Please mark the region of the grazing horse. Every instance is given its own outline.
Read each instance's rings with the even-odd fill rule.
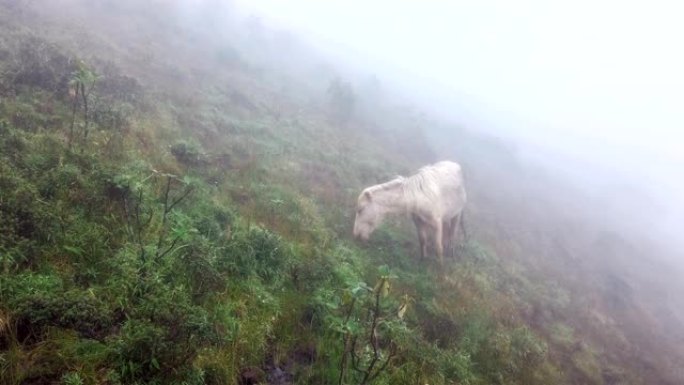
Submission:
[[[405,213],[411,216],[417,229],[422,259],[426,256],[428,235],[432,236],[436,252],[441,264],[443,261],[444,250],[451,250],[451,243],[458,227],[463,228],[463,212],[466,202],[466,192],[464,186],[462,170],[459,164],[449,161],[443,161],[421,168],[417,173],[409,177],[398,177],[388,182],[365,188],[358,198],[353,232],[355,237],[367,240],[371,234],[381,223],[387,214]]]

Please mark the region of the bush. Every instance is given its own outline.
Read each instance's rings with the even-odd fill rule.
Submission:
[[[0,257],[3,265],[2,270],[6,273],[21,266],[35,266],[41,262],[41,256],[38,248],[45,245],[52,234],[57,233],[51,207],[40,199],[40,195],[35,186],[20,176],[16,170],[6,166],[0,158],[0,193],[2,193],[2,202],[0,206]]]
[[[87,291],[75,290],[64,291],[58,290],[43,291],[39,290],[32,293],[20,292],[13,296],[7,305],[17,323],[19,331],[27,335],[42,336],[48,327],[59,327],[73,330],[83,337],[98,339],[102,339],[108,334],[115,323],[115,318],[112,312],[107,306]]]
[[[132,307],[128,309],[128,318],[123,324],[119,333],[108,338],[114,346],[114,364],[123,382],[143,381],[165,383],[184,380],[195,375],[191,366],[198,354],[207,347],[220,346],[232,337],[221,330],[225,329],[219,326],[222,320],[213,319],[205,308],[191,304],[186,292],[180,288],[167,286],[158,281],[148,284],[146,294],[137,300]]]
[[[292,261],[292,252],[290,246],[279,236],[265,229],[255,227],[248,230],[236,233],[232,241],[227,245],[219,259],[218,263],[220,269],[241,277],[257,276],[266,282],[273,283],[280,281],[287,275],[288,268]]]
[[[198,143],[185,141],[180,141],[170,147],[170,151],[179,162],[187,166],[198,166],[207,164],[208,161],[206,156]]]
[[[39,38],[31,36],[27,37],[21,36],[14,42],[18,48],[8,58],[9,66],[7,75],[2,78],[8,80],[2,82],[5,89],[10,89],[16,92],[21,87],[32,87],[44,89],[66,97],[70,74],[76,69],[75,62],[69,57],[61,53],[59,49]]]

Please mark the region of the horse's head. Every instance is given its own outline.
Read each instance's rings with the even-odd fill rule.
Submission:
[[[379,206],[373,201],[372,193],[369,189],[365,189],[358,198],[353,233],[355,238],[359,238],[365,241],[369,238],[371,234],[380,223],[383,216]]]

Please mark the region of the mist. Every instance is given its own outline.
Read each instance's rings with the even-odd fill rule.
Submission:
[[[601,213],[599,220],[610,219],[609,226],[667,245],[673,255],[680,255],[683,248],[677,230],[684,226],[684,181],[682,177],[684,132],[684,115],[680,112],[684,101],[684,55],[675,48],[684,31],[673,5],[667,2],[629,3],[611,1],[562,4],[539,1],[511,2],[445,2],[335,1],[323,2],[262,0],[238,2],[240,7],[256,13],[272,24],[293,30],[313,45],[353,67],[379,74],[427,113],[454,124],[501,138],[515,147],[520,157],[548,169],[558,178],[573,185],[595,201],[599,207],[612,206],[612,219]]]
[[[510,2],[234,0],[74,0],[34,1],[0,0],[0,343],[0,382],[271,384],[471,383],[544,384],[684,384],[684,252],[683,153],[684,58],[677,48],[684,33],[676,8],[668,4]],[[464,220],[451,239],[453,218],[429,211],[400,200],[413,196],[395,181],[439,160],[457,161],[461,168],[431,182],[438,186],[463,180],[467,194],[466,210],[450,214]],[[375,230],[364,243],[353,236],[365,202]],[[424,196],[433,207],[447,206],[454,193]],[[383,217],[383,204],[397,208]],[[426,251],[426,236],[436,241]]]

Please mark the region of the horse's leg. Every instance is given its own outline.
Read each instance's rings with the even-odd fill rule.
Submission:
[[[462,219],[462,213],[459,213],[459,214],[451,219],[451,229],[450,227],[451,233],[450,238],[451,242],[455,242],[456,240],[456,234],[460,225],[460,223]],[[451,250],[452,254],[451,257],[454,258],[455,254],[453,246],[452,245]]]
[[[458,218],[459,218],[458,224],[462,232],[462,237],[464,245],[468,239],[468,235],[466,229],[464,216],[465,214],[465,210],[462,210],[459,214]]]
[[[426,226],[418,215],[412,213],[412,217],[417,230],[419,241],[421,256],[421,260],[425,258],[427,250],[427,241],[426,243],[427,237]]]
[[[452,242],[452,236],[453,232],[452,227],[452,220],[445,220],[441,223],[443,223],[443,233],[442,242],[444,250],[444,254],[448,257],[453,257]]]
[[[439,259],[440,265],[443,265],[443,255],[444,251],[442,242],[443,232],[443,228],[442,224],[443,224],[441,220],[434,220],[435,234],[434,235],[436,252]]]

